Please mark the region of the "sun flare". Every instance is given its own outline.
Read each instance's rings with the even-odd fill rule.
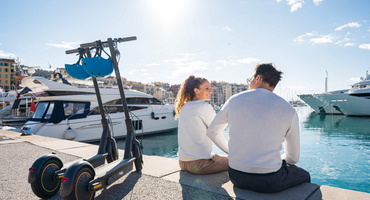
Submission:
[[[165,29],[169,29],[173,28],[175,24],[177,24],[186,13],[188,9],[189,3],[189,1],[185,0],[148,0],[147,6],[151,16]]]

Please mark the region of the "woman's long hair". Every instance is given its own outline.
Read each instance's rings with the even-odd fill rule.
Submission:
[[[190,101],[194,99],[195,95],[194,89],[197,88],[199,88],[201,84],[202,84],[206,81],[208,81],[207,79],[200,77],[196,77],[192,75],[188,77],[182,84],[177,95],[175,103],[175,110],[176,114],[175,117],[176,119],[179,115],[180,111],[186,102]]]

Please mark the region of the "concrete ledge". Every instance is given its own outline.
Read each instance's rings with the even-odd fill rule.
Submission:
[[[166,176],[180,171],[178,160],[174,159],[161,157],[157,156],[145,156],[144,154],[143,158],[144,164],[142,172],[144,174],[150,175],[152,176],[161,178]]]
[[[356,200],[369,200],[370,198],[370,194],[368,193],[350,190],[339,188],[324,185],[322,186],[321,186],[319,191],[316,192],[322,194],[322,199],[329,200],[347,200],[351,199]]]
[[[298,199],[307,199],[321,186],[314,184],[306,183],[289,189],[279,193],[274,193],[270,194],[260,193],[234,187],[232,183],[229,180],[227,172],[210,175],[195,175],[181,171],[165,177],[162,177],[167,180],[178,182],[187,185],[214,192],[220,194],[240,199],[267,200],[275,200]]]

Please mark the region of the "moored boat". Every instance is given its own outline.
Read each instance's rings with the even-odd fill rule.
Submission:
[[[321,114],[342,114],[350,116],[370,116],[370,75],[366,72],[366,77],[359,82],[352,84],[351,89],[333,91],[331,92],[320,94],[306,94],[298,95],[301,99],[311,107],[316,113]]]
[[[102,130],[101,117],[94,90],[90,88],[76,88],[81,94],[42,97],[38,98],[38,104],[35,113],[32,115],[21,129],[21,132],[25,134],[32,134],[71,140],[88,142],[100,140]],[[150,134],[172,130],[177,128],[177,122],[174,118],[174,105],[166,105],[152,96],[144,93],[132,90],[125,90],[126,98],[135,130],[136,134]],[[101,89],[101,95],[105,111],[112,131],[115,138],[126,137],[126,130],[125,119],[119,93],[117,89]]]

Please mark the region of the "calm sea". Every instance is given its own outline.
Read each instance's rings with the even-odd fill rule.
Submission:
[[[337,187],[370,193],[370,117],[349,117],[337,115],[324,116],[313,113],[311,109],[307,107],[296,107],[300,119],[301,133],[301,157],[298,165],[304,168],[310,172],[313,183]],[[143,147],[143,153],[146,155],[154,155],[173,158],[177,158],[177,130],[146,136],[138,136],[137,138],[142,141]],[[118,140],[118,147],[124,149],[124,140]],[[224,154],[221,150],[214,146],[214,153]]]

